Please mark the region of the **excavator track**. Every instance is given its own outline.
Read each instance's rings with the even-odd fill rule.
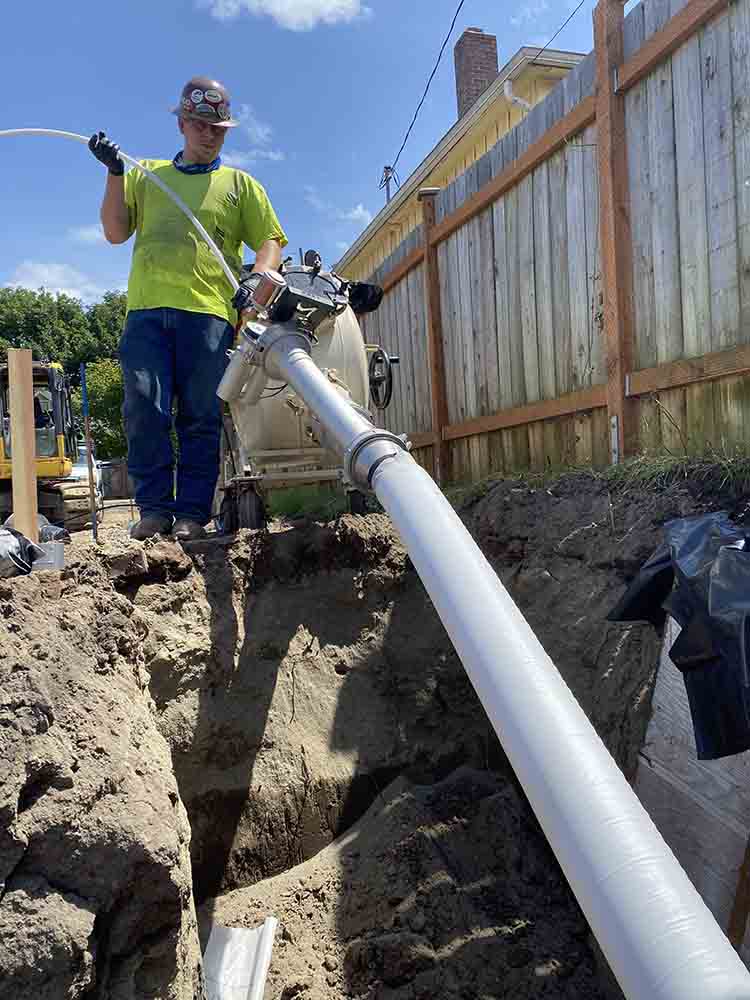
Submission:
[[[83,527],[91,521],[89,484],[82,480],[67,480],[51,481],[47,480],[38,482],[38,498],[39,512],[47,517],[51,523],[63,526],[70,530]],[[96,497],[97,520],[102,521],[102,496],[97,489]]]

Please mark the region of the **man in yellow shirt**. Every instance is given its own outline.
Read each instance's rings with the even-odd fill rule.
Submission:
[[[217,260],[183,212],[139,170],[126,173],[116,145],[100,131],[88,143],[95,157],[109,169],[100,215],[107,240],[116,245],[136,234],[127,294],[128,312],[120,348],[125,400],[123,411],[128,447],[128,467],[141,517],[130,533],[140,540],[163,532],[185,541],[205,536],[219,469],[221,410],[216,391],[226,365],[238,310],[247,302],[246,286],[235,295]],[[222,165],[220,154],[228,129],[238,124],[231,116],[229,95],[221,82],[198,76],[187,82],[175,111],[185,147],[171,160],[143,160],[190,208],[214,240],[239,280],[244,243],[256,252],[254,273],[279,267],[286,238],[263,187],[247,173]],[[176,405],[178,450],[176,488],[171,436],[173,401]]]

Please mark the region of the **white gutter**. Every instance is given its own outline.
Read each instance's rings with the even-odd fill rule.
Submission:
[[[505,99],[504,89],[506,81],[516,80],[532,62],[541,67],[570,70],[585,58],[585,54],[554,50],[545,51],[543,59],[536,61],[539,49],[531,47],[522,47],[500,71],[497,78],[472,106],[445,135],[435,148],[416,169],[387,204],[333,267],[340,274],[375,236],[395,213],[422,187],[433,171],[457,144],[471,131],[487,110],[495,101]]]

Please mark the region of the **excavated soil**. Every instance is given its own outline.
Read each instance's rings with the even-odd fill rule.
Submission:
[[[587,929],[407,555],[384,514],[321,523],[276,524],[271,531],[178,546],[167,540],[142,544],[126,540],[122,526],[104,527],[98,549],[81,534],[68,546],[66,570],[0,584],[0,994],[15,997],[194,1000],[200,996],[198,940],[190,889],[199,904],[204,936],[212,921],[251,925],[270,912],[282,919],[267,996],[268,1000],[453,997],[600,997],[608,988]],[[655,492],[630,485],[611,493],[603,481],[581,474],[541,489],[500,481],[463,508],[463,517],[625,773],[632,775],[648,721],[659,639],[647,626],[606,624],[605,616],[656,544],[664,521],[729,504],[686,480]]]

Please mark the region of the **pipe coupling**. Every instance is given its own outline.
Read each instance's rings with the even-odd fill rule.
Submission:
[[[400,451],[408,451],[409,447],[406,436],[398,436],[386,430],[374,428],[363,432],[356,438],[344,453],[344,479],[359,489],[371,490],[372,476],[377,468],[385,459],[396,457]]]

